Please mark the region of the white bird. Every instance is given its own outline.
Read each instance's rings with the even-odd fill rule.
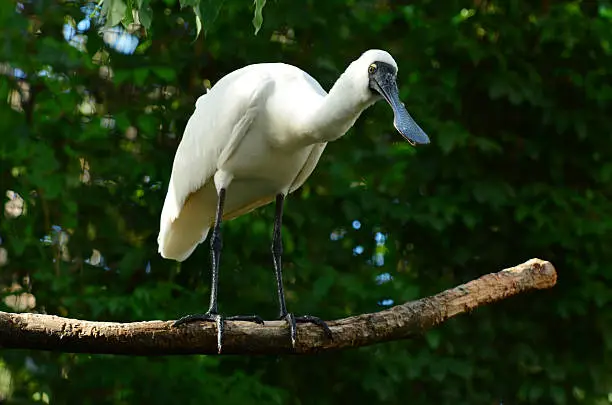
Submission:
[[[400,99],[396,82],[397,64],[388,52],[380,50],[368,50],[350,64],[328,93],[309,74],[294,66],[281,63],[266,63],[249,65],[226,75],[196,101],[194,113],[189,120],[175,156],[168,190],[162,210],[158,240],[160,254],[165,258],[184,261],[206,237],[211,227],[212,279],[210,306],[206,313],[186,316],[175,322],[175,326],[197,320],[217,322],[219,352],[223,333],[223,317],[218,313],[217,298],[219,261],[222,244],[220,229],[222,220],[230,220],[276,200],[272,247],[281,317],[289,323],[292,343],[295,347],[296,322],[308,322],[320,325],[331,338],[331,333],[324,321],[312,316],[296,317],[287,311],[283,289],[281,263],[282,246],[281,229],[284,198],[303,184],[313,171],[328,142],[338,139],[350,129],[363,111],[383,97],[394,110],[394,126],[412,145],[429,143],[429,138],[409,115]],[[235,316],[227,319],[263,322],[259,316]]]

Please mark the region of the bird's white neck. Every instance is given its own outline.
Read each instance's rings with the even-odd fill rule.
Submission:
[[[359,88],[355,84],[359,82],[353,78],[353,72],[350,68],[340,76],[332,88],[313,112],[304,129],[313,143],[334,141],[342,136],[351,128],[362,112],[376,101],[376,97],[367,89]]]

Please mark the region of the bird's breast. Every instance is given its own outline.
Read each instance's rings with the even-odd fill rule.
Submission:
[[[265,133],[250,131],[245,137],[233,155],[219,169],[229,172],[233,175],[233,183],[245,184],[249,183],[256,184],[262,196],[270,194],[275,195],[282,192],[287,193],[291,186],[304,167],[310,156],[313,146],[308,146],[292,150],[277,147],[269,142]]]

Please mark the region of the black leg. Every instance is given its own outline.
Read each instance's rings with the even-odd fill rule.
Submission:
[[[271,250],[272,250],[274,266],[277,284],[277,288],[280,312],[280,317],[282,318],[286,316],[287,312],[282,277],[282,265],[281,258],[283,253],[282,234],[281,236],[283,208],[285,195],[279,193],[276,197],[275,215],[273,233],[273,238]]]
[[[217,300],[220,256],[223,245],[222,240],[221,227],[225,200],[226,188],[219,191],[215,222],[210,242],[212,267],[211,274],[211,286],[210,303],[208,311],[203,314],[188,315],[177,320],[172,326],[176,326],[195,321],[211,321],[216,323],[217,329],[217,342],[218,352],[221,353],[224,324],[225,319],[230,320],[249,321],[261,324],[265,322],[258,316],[234,316],[226,318],[222,315],[218,313],[218,305]]]
[[[279,193],[276,197],[276,205],[274,225],[273,231],[272,252],[277,284],[277,288],[280,312],[279,319],[285,319],[290,327],[290,331],[292,346],[295,348],[297,331],[297,323],[312,323],[321,327],[329,338],[332,339],[332,334],[327,324],[319,318],[308,315],[297,317],[287,311],[286,306],[282,277],[282,263],[281,259],[283,251],[282,238],[282,224],[283,208],[285,196]]]
[[[223,245],[221,230],[221,226],[225,201],[226,189],[222,189],[219,191],[215,222],[210,242],[211,256],[211,265],[212,269],[211,276],[211,286],[210,303],[208,313],[218,313],[218,308],[217,298],[218,292],[218,285],[219,267],[221,252]]]

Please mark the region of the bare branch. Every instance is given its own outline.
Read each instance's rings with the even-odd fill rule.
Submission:
[[[328,322],[334,338],[330,340],[326,338],[320,328],[306,324],[299,324],[296,349],[292,349],[287,325],[280,321],[266,322],[264,326],[246,322],[227,322],[223,345],[223,354],[276,354],[289,353],[304,354],[370,345],[387,341],[404,339],[419,334],[455,316],[485,305],[531,290],[547,289],[555,285],[557,276],[552,263],[532,258],[523,264],[488,275],[430,297],[396,306],[376,313],[366,314]],[[48,315],[23,313],[19,314],[0,312],[0,347],[58,351],[136,355],[205,354],[217,354],[215,325],[210,323],[195,323],[172,328],[172,321],[156,321],[125,323],[97,322],[71,319]]]

